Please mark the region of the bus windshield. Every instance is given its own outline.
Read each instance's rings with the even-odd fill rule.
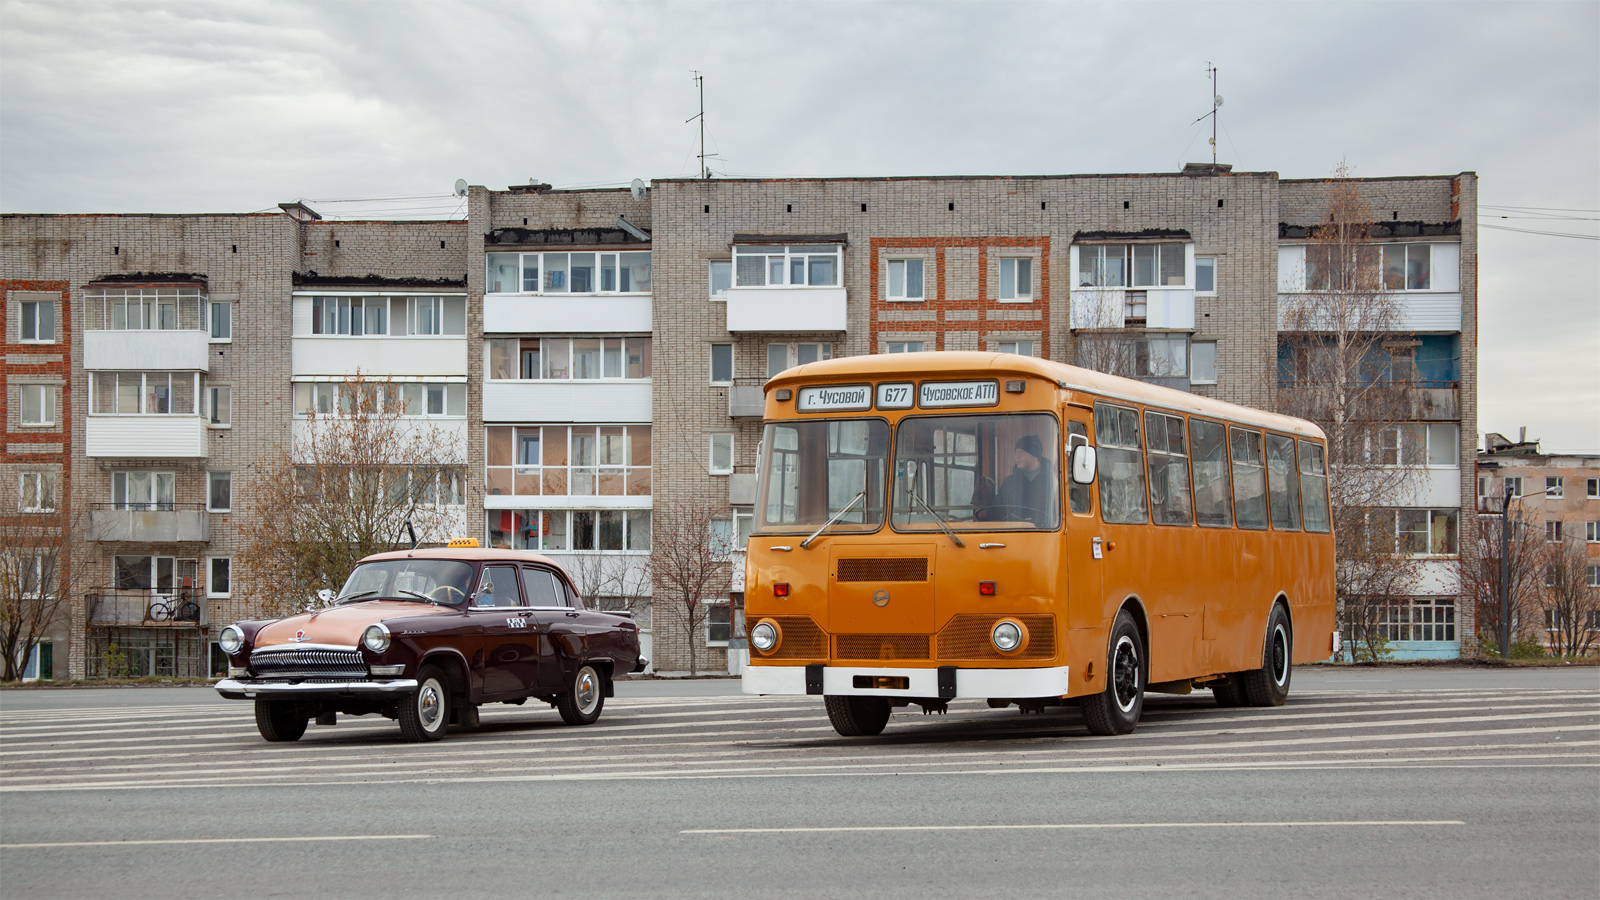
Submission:
[[[757,531],[811,532],[844,510],[830,531],[856,532],[877,530],[883,522],[889,431],[887,423],[878,419],[770,422],[764,430],[765,468],[759,490]]]
[[[1061,478],[1059,428],[1056,417],[1046,414],[988,414],[904,418],[897,427],[892,523],[899,530],[938,530],[942,524],[957,530],[1054,530],[1060,526]]]

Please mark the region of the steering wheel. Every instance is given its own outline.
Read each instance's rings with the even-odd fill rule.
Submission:
[[[447,605],[453,606],[466,599],[466,593],[453,585],[443,584],[428,592],[429,597]],[[445,597],[442,599],[436,597],[441,591],[446,592]],[[459,600],[453,600],[449,598],[452,593],[459,596]]]

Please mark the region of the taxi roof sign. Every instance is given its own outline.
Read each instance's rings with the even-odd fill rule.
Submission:
[[[447,546],[451,548],[474,547],[478,547],[479,543],[477,539],[471,538],[460,538],[453,539],[448,542]]]

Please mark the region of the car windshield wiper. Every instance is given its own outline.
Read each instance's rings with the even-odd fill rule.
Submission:
[[[447,606],[449,605],[430,596],[419,592],[406,589],[397,589],[397,593],[409,595],[421,601],[436,605]]]
[[[377,590],[367,590],[349,594],[343,595],[334,599],[331,603],[338,605],[348,601],[351,601],[377,593]]]
[[[804,549],[808,549],[812,542],[820,535],[839,520],[857,504],[866,498],[866,491],[864,490],[856,495],[852,500],[832,516],[820,527],[807,538],[800,542],[800,546]]]

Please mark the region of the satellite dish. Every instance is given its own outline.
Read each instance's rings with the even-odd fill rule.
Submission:
[[[1214,107],[1219,107],[1223,105],[1223,97],[1218,94],[1215,98]]]
[[[631,193],[634,200],[643,200],[646,193],[646,185],[640,178],[634,178],[631,184]]]
[[[467,180],[458,178],[454,184],[454,194],[457,196],[466,196],[468,187]]]

